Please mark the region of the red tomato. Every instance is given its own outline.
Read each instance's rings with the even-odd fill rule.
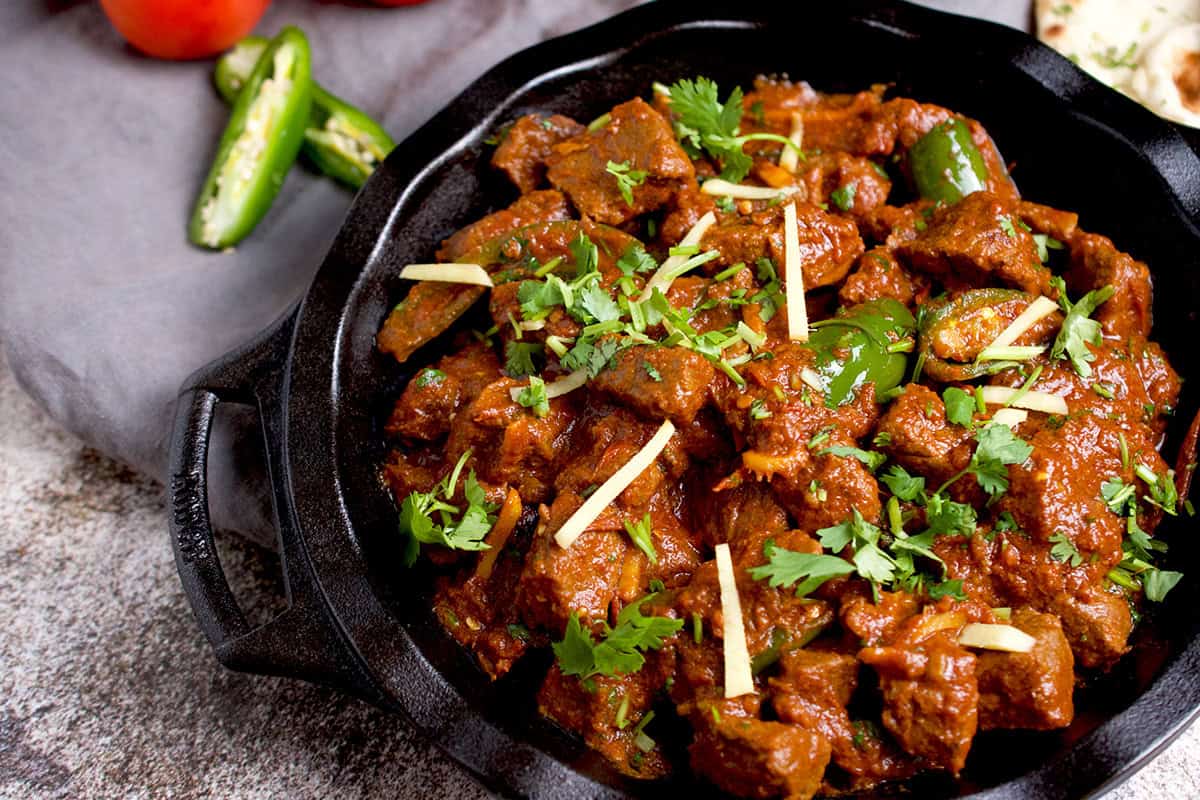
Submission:
[[[154,57],[176,60],[202,58],[224,51],[250,32],[269,4],[270,0],[99,0],[115,29],[136,48]]]

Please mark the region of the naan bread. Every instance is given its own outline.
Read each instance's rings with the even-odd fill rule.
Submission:
[[[1098,79],[1148,106],[1157,113],[1183,123],[1200,127],[1200,0],[1036,0],[1035,11],[1039,38],[1069,58]]]

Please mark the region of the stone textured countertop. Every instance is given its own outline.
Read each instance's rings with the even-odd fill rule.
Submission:
[[[87,448],[53,423],[22,394],[0,361],[0,678],[0,797],[255,798],[485,798],[487,793],[399,718],[334,692],[294,681],[233,673],[218,666],[182,594],[169,545],[163,488]],[[1195,798],[1200,795],[1200,733],[1194,727],[1108,798],[1112,800]],[[223,541],[223,558],[239,598],[270,598],[277,593],[278,560],[272,553],[232,537]]]

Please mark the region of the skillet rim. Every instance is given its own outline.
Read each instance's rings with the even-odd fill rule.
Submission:
[[[453,758],[493,788],[535,796],[627,796],[513,740],[486,721],[463,714],[465,704],[421,654],[409,634],[377,598],[367,580],[365,560],[354,539],[337,468],[336,419],[340,413],[339,346],[349,322],[343,313],[362,276],[378,269],[382,237],[407,198],[444,160],[454,157],[495,124],[508,99],[553,74],[605,63],[639,44],[613,49],[627,29],[650,31],[647,36],[681,27],[725,21],[735,24],[764,24],[774,17],[770,10],[731,10],[717,2],[662,2],[629,10],[609,20],[521,51],[492,68],[397,148],[397,152],[359,194],[297,314],[281,401],[284,417],[284,471],[279,477],[292,500],[306,559],[348,654],[376,685],[349,687],[409,716]],[[1170,124],[1097,83],[1060,56],[1016,30],[907,4],[854,2],[838,14],[907,38],[936,36],[951,24],[959,35],[969,32],[1021,60],[1017,66],[1052,92],[1071,99],[1072,113],[1086,117],[1126,147],[1138,149],[1172,196],[1180,217],[1200,241],[1200,161]],[[1189,690],[1188,676],[1200,674],[1200,637],[1193,640],[1128,709],[1107,720],[1055,760],[1008,783],[969,796],[979,798],[1066,796],[1062,790],[1102,791],[1127,777],[1173,738],[1200,713],[1200,690]],[[422,153],[440,154],[425,161],[416,156]],[[1166,731],[1152,732],[1167,721]]]

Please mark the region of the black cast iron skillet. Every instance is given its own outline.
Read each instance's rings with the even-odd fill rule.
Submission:
[[[1195,341],[1200,243],[1200,160],[1168,124],[1088,78],[1056,54],[1016,30],[900,4],[658,2],[515,55],[486,74],[396,150],[358,197],[306,297],[256,342],[193,375],[182,389],[172,447],[172,537],[183,586],[220,662],[233,669],[295,677],[336,687],[408,716],[456,760],[503,794],[536,797],[662,797],[663,790],[715,794],[686,775],[650,785],[624,780],[535,714],[533,695],[548,659],[535,656],[494,686],[442,632],[429,610],[430,573],[401,567],[394,506],[376,474],[384,455],[380,423],[407,376],[373,349],[374,333],[402,292],[396,273],[407,262],[428,261],[437,242],[456,229],[513,199],[515,190],[486,166],[491,150],[482,143],[499,125],[531,110],[552,110],[586,121],[630,96],[647,94],[650,83],[706,73],[727,89],[760,73],[787,73],[824,90],[858,90],[874,82],[894,82],[896,93],[947,106],[982,121],[1003,150],[1026,197],[1081,212],[1084,227],[1107,234],[1156,270],[1156,337],[1183,376],[1200,378]],[[1066,732],[985,734],[977,738],[964,778],[925,777],[905,787],[923,797],[1051,798],[1084,796],[1121,780],[1175,736],[1200,709],[1200,640],[1194,613],[1200,580],[1193,525],[1173,520],[1160,529],[1172,542],[1172,565],[1188,574],[1154,619],[1140,627],[1134,653],[1079,694],[1080,719]],[[261,415],[289,600],[288,610],[259,628],[249,627],[217,561],[207,508],[206,459],[213,412],[220,402],[252,403]]]

